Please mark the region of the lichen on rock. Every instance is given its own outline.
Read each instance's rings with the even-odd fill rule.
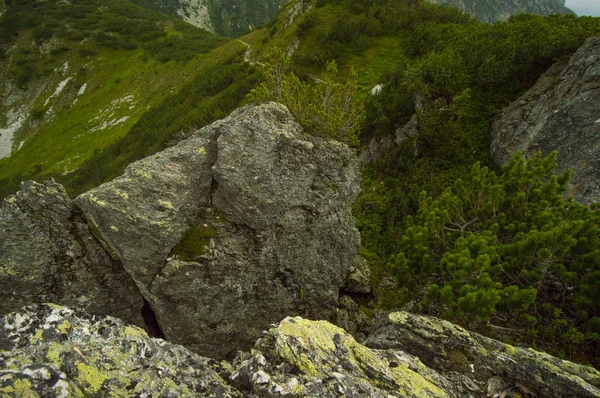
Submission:
[[[235,385],[242,390],[250,391],[262,397],[406,397],[437,397],[452,396],[439,385],[445,384],[444,379],[434,372],[430,371],[416,359],[399,352],[388,352],[370,349],[358,343],[345,331],[325,321],[311,321],[297,317],[288,317],[261,337],[250,354],[240,354],[234,363],[235,370],[231,377]]]
[[[228,385],[218,374],[220,367],[218,362],[197,356],[184,348],[162,340],[150,338],[143,330],[134,326],[127,326],[116,318],[89,315],[85,312],[52,305],[43,304],[25,308],[17,313],[11,313],[0,319],[0,395],[11,397],[27,396],[70,397],[108,396],[131,397],[185,396],[190,397],[241,397],[239,393]]]
[[[375,330],[364,343],[370,348],[402,350],[421,359],[426,366],[442,374],[465,393],[477,396],[512,394],[528,392],[530,395],[544,397],[600,397],[600,373],[591,367],[572,363],[532,349],[519,348],[470,332],[450,322],[426,316],[412,314],[407,312],[394,312],[381,319]]]

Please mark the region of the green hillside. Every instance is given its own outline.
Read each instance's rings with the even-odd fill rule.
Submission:
[[[56,1],[38,3],[34,1],[11,4],[0,20],[0,51],[4,54],[0,67],[0,75],[4,77],[0,85],[4,96],[12,99],[11,103],[3,102],[0,106],[0,127],[19,127],[14,135],[11,156],[0,160],[0,194],[16,190],[20,181],[52,175],[59,178],[76,170],[105,147],[124,138],[144,120],[154,117],[154,111],[167,101],[172,101],[181,89],[195,82],[199,74],[206,75],[206,71],[228,63],[243,62],[243,45],[234,42],[217,49],[225,40],[182,22],[120,0],[102,1],[92,0],[73,4]],[[213,119],[232,110],[243,96],[240,92],[238,102],[229,105],[225,112],[220,114],[210,107]],[[161,131],[154,133],[159,142],[166,141],[162,135],[175,133]],[[216,95],[227,86],[221,85],[211,96]],[[138,147],[139,154],[148,154]]]

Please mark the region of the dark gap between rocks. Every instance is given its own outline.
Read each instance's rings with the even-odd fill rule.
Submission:
[[[157,319],[155,314],[147,300],[144,299],[144,304],[141,311],[145,326],[145,328],[149,336],[156,338],[165,339],[165,335],[160,326]]]

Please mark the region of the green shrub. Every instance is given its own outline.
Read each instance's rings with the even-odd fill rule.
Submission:
[[[397,278],[398,285],[412,291],[422,311],[433,313],[477,329],[490,322],[502,326],[534,329],[536,338],[526,342],[548,347],[559,346],[565,352],[567,345],[571,355],[590,355],[586,348],[594,330],[588,328],[588,319],[600,316],[600,302],[595,301],[600,284],[600,210],[564,200],[570,175],[570,170],[558,176],[552,174],[556,166],[556,153],[544,158],[539,153],[526,162],[519,153],[498,174],[476,163],[468,178],[458,180],[435,200],[422,192],[419,199],[419,208],[415,215],[407,217],[404,231],[399,240],[399,251],[390,257],[388,267]],[[555,315],[550,323],[544,311]],[[425,294],[421,295],[422,289],[429,284]]]
[[[54,35],[54,29],[51,28],[47,26],[38,26],[33,29],[33,34],[34,40],[38,43],[40,43],[50,38]]]
[[[266,56],[265,73],[266,81],[251,92],[248,98],[253,102],[277,101],[285,105],[298,123],[310,134],[326,138],[330,138],[345,142],[350,145],[358,145],[357,137],[364,120],[364,110],[361,104],[356,101],[354,84],[356,79],[356,74],[352,71],[350,75],[350,80],[343,85],[335,82],[338,72],[335,61],[327,62],[327,72],[314,84],[302,82],[294,73],[289,71],[290,60],[280,49],[276,49]]]

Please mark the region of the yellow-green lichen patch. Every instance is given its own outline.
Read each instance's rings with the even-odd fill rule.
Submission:
[[[152,175],[151,174],[138,169],[137,169],[133,171],[133,174],[138,177],[141,177],[147,179],[152,179]]]
[[[199,149],[197,150],[199,154],[204,155],[208,154],[207,153],[205,148],[203,147],[199,147],[201,148],[197,148]]]
[[[45,356],[47,360],[51,363],[55,365],[56,365],[59,369],[62,364],[62,348],[60,344],[53,342],[49,345],[49,346]]]
[[[35,398],[40,396],[33,390],[33,387],[29,380],[20,379],[16,379],[12,385],[0,389],[1,395],[6,396],[20,397],[27,398]]]
[[[66,308],[66,307],[52,303],[43,303],[43,304],[48,306],[49,307],[53,310],[56,310]]]
[[[106,202],[103,201],[97,198],[94,194],[90,193],[86,194],[83,195],[86,196],[89,198],[90,202],[94,203],[102,207],[106,206]]]
[[[19,274],[19,272],[13,268],[11,267],[6,266],[1,268],[0,269],[0,276],[4,277],[9,276],[15,276]]]
[[[61,334],[65,335],[71,327],[71,322],[70,324],[69,320],[64,320],[62,323],[57,326],[57,327]]]
[[[159,205],[165,208],[170,209],[174,209],[174,208],[171,202],[169,201],[158,200]]]
[[[112,230],[116,232],[120,231],[119,230],[118,227],[117,227],[113,225],[111,225],[110,228]]]
[[[121,197],[121,198],[126,200],[129,199],[129,195],[126,193],[120,191],[116,191],[116,194]]]
[[[145,331],[137,327],[128,325],[123,329],[123,333],[121,333],[121,337],[130,336],[135,338],[144,339],[148,337]]]
[[[391,322],[398,324],[403,324],[407,322],[408,321],[408,317],[407,313],[403,312],[393,312],[388,315],[388,319],[389,318]]]
[[[95,367],[86,364],[82,362],[77,364],[78,376],[78,381],[81,386],[87,391],[94,393],[99,392],[104,382],[108,377],[99,369]]]
[[[416,315],[401,311],[390,313],[388,316],[391,322],[399,325],[413,323],[419,325],[419,334],[426,336],[436,337],[437,334],[443,334],[445,335],[450,334],[454,336],[472,340],[471,334],[464,329],[447,321],[439,319],[432,318],[425,316]],[[474,344],[478,344],[475,341]]]
[[[507,344],[506,343],[505,348],[507,353],[512,356],[520,354],[519,353],[519,349],[511,345]]]
[[[442,397],[446,396],[445,392],[423,376],[409,369],[406,364],[401,363],[397,366],[392,368],[371,350],[355,341],[351,336],[347,335],[344,340],[344,344],[350,353],[349,358],[354,365],[359,368],[371,384],[380,388],[384,389],[392,387],[395,390],[401,391],[408,396],[425,397],[432,397],[430,396]],[[378,374],[380,377],[370,377],[366,375]]]
[[[12,204],[16,203],[17,202],[17,198],[14,196],[12,196],[7,199],[6,200],[7,203]]]
[[[423,397],[435,396],[440,397],[446,396],[443,390],[420,375],[410,370],[404,364],[391,369],[384,360],[371,350],[357,342],[343,330],[325,321],[311,321],[300,318],[288,318],[282,322],[278,328],[270,330],[276,339],[277,354],[285,361],[294,365],[303,372],[313,377],[321,378],[326,377],[338,369],[339,359],[334,352],[339,351],[340,346],[345,346],[347,355],[342,359],[347,363],[344,368],[350,365],[355,369],[352,371],[353,377],[361,378],[366,382],[383,389],[391,389],[401,391],[408,396]]]
[[[37,344],[43,341],[43,330],[41,329],[36,329],[36,331],[34,335],[30,340],[30,344],[33,345]]]

